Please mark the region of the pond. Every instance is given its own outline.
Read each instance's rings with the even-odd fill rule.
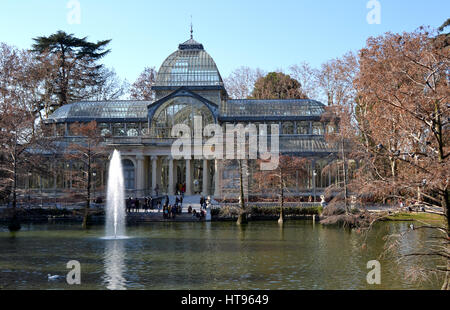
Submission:
[[[192,223],[147,223],[143,225],[127,227],[127,235],[132,238],[119,240],[104,240],[104,227],[99,225],[84,232],[79,225],[65,224],[25,224],[20,232],[12,234],[3,227],[0,233],[0,288],[7,289],[295,289],[440,289],[440,283],[410,284],[403,279],[408,266],[398,266],[390,259],[379,259],[384,247],[383,237],[389,233],[408,230],[409,222],[388,222],[378,223],[367,237],[367,247],[362,247],[362,236],[356,232],[300,220],[286,222],[282,227],[275,222],[253,222],[241,227],[232,222]],[[381,285],[368,285],[366,279],[368,261],[378,259],[381,265]],[[69,270],[65,265],[73,259],[81,263],[81,285],[68,285],[65,278]],[[426,233],[414,231],[406,242],[413,244],[422,243],[428,237]],[[49,281],[47,274],[63,276],[59,280]]]

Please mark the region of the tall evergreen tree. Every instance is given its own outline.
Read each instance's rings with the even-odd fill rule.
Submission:
[[[42,100],[39,105],[39,110],[43,109],[46,117],[55,109],[75,100],[79,100],[87,98],[91,95],[88,90],[102,82],[103,79],[102,72],[103,65],[97,62],[111,51],[107,47],[111,40],[107,40],[99,41],[95,43],[87,41],[87,37],[81,38],[77,38],[72,34],[68,34],[62,31],[58,32],[49,36],[35,37],[32,49],[36,54],[46,71],[46,79],[44,84]]]

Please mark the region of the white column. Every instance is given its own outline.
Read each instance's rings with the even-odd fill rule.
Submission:
[[[151,194],[151,189],[150,192],[148,191],[150,187],[149,188],[150,180],[150,171],[149,173],[150,160],[148,156],[144,156],[144,193],[143,191],[144,196],[149,196],[147,195]]]
[[[202,187],[202,191],[204,196],[207,196],[208,194],[209,175],[208,162],[208,160],[207,159],[203,159],[203,172]]]
[[[162,188],[162,184],[161,180],[162,176],[162,159],[160,156],[157,160],[156,177],[156,182],[159,186],[159,193],[161,193],[165,191],[166,190]]]
[[[186,190],[185,194],[188,195],[192,195],[192,179],[191,174],[192,172],[191,161],[190,159],[186,159],[186,164],[185,162],[186,170]]]
[[[136,158],[137,163],[136,172],[137,179],[136,182],[136,194],[139,198],[140,197],[143,195],[144,184],[144,180],[145,176],[144,175],[145,171],[144,166],[144,156],[140,155],[137,155]]]
[[[174,164],[173,159],[170,155],[169,160],[169,173],[168,194],[170,195],[174,195]]]
[[[178,176],[177,169],[178,171],[178,164],[176,160],[174,160],[173,165],[174,166],[173,169],[173,180],[174,188],[174,192],[175,194],[177,190]]]
[[[215,179],[214,197],[219,197],[221,196],[219,183],[220,179],[219,175],[220,175],[219,159],[218,161],[216,158],[215,163],[215,173],[214,177]]]
[[[246,196],[248,200],[249,188],[249,164],[248,160],[244,159],[242,165],[243,182],[244,194],[244,199]]]
[[[157,179],[157,156],[153,156],[151,157],[152,163],[152,192],[154,196],[156,193],[155,189],[157,184],[158,184]]]

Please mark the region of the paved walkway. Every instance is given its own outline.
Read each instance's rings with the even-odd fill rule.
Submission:
[[[191,195],[189,196],[185,196],[183,197],[182,210],[184,213],[187,212],[188,207],[190,206],[194,209],[198,211],[200,210],[200,199],[201,195]],[[173,205],[175,202],[177,196],[173,195],[172,195],[170,196],[169,197],[169,203]],[[211,204],[219,206],[219,203],[216,201],[211,197]]]

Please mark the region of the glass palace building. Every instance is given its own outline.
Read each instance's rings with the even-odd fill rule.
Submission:
[[[219,198],[235,197],[239,192],[239,175],[237,161],[187,158],[176,159],[171,156],[171,148],[175,138],[171,136],[172,126],[176,124],[186,124],[192,127],[194,116],[201,116],[204,124],[217,124],[225,128],[225,124],[268,124],[278,124],[280,129],[279,144],[281,154],[293,155],[308,158],[307,173],[299,174],[291,192],[307,196],[314,193],[318,195],[330,184],[339,182],[339,174],[331,171],[325,173],[321,170],[333,158],[335,151],[325,142],[324,135],[329,125],[321,119],[324,112],[324,105],[317,101],[308,99],[296,100],[253,100],[245,99],[235,100],[229,98],[219,71],[214,61],[201,44],[195,41],[191,39],[179,45],[178,49],[165,60],[159,69],[154,87],[155,101],[93,101],[75,102],[64,106],[55,111],[46,121],[49,126],[53,126],[56,135],[67,141],[74,137],[69,126],[74,123],[96,121],[109,149],[117,149],[122,153],[125,184],[129,195],[140,197],[154,194],[156,190],[161,194],[174,194],[183,183],[186,195],[201,193]],[[74,164],[62,161],[55,164],[57,173],[53,179],[47,180],[36,179],[29,183],[32,188],[51,191],[71,188],[72,182],[69,175],[60,171]],[[253,177],[256,161],[250,161],[245,165],[244,184],[246,193],[258,194]],[[106,163],[104,170],[97,173],[95,183],[98,188],[105,188],[107,167]]]

